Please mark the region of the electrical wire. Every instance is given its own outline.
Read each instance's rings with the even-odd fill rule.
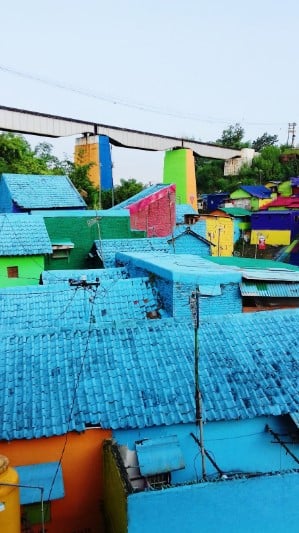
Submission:
[[[82,356],[79,370],[76,378],[73,396],[69,413],[67,424],[66,432],[63,446],[61,452],[57,467],[52,480],[49,492],[48,501],[50,501],[55,481],[65,453],[68,441],[70,424],[71,424],[73,411],[75,406],[75,402],[77,398],[77,394],[80,383],[81,376],[83,371],[85,359],[88,351],[91,332],[93,325],[93,320],[94,316],[93,314],[96,294],[97,292],[98,286],[96,286],[94,292],[94,297],[91,301],[91,306],[90,313],[88,330],[87,335],[87,340],[84,352]],[[88,291],[88,288],[83,289]]]
[[[7,73],[26,79],[45,84],[45,85],[72,92],[82,96],[87,96],[87,97],[130,108],[139,110],[140,111],[153,113],[165,116],[215,124],[227,124],[231,122],[239,122],[234,119],[222,119],[215,117],[199,115],[195,113],[186,113],[138,102],[131,101],[125,98],[117,96],[98,93],[64,83],[48,78],[44,78],[34,74],[18,70],[8,66],[0,64],[0,70]],[[284,126],[286,122],[249,122],[242,120],[241,123],[253,126]]]

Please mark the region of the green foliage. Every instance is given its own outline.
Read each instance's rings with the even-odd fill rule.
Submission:
[[[0,173],[40,174],[44,174],[67,175],[82,196],[89,207],[92,208],[98,207],[99,203],[99,196],[98,189],[93,186],[88,176],[88,173],[92,163],[87,165],[77,165],[66,159],[60,161],[52,152],[53,148],[52,145],[45,142],[38,144],[33,151],[29,144],[23,136],[10,133],[4,133],[0,135]]]
[[[244,133],[245,133],[243,128],[238,122],[234,125],[229,125],[227,129],[223,130],[222,135],[219,139],[216,140],[216,143],[222,146],[227,147],[238,149],[250,146],[248,142],[243,142]]]
[[[107,209],[122,202],[131,197],[139,193],[144,189],[144,185],[140,182],[136,181],[136,180],[132,178],[128,180],[120,179],[120,185],[115,187],[113,192],[111,191],[101,191],[101,205],[103,209]]]
[[[257,139],[253,141],[251,146],[255,151],[259,152],[264,148],[268,146],[272,146],[277,144],[278,140],[278,136],[276,135],[271,135],[265,132],[262,136],[258,137],[257,138]]]

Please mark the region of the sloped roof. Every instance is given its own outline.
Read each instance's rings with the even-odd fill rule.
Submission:
[[[297,266],[282,262],[268,259],[258,259],[242,257],[232,256],[225,257],[223,256],[211,256],[207,259],[214,263],[225,266],[229,266],[241,269],[252,269],[257,271],[259,270],[263,272],[266,270],[268,270],[272,272],[276,271],[283,275],[284,272],[290,271],[299,272],[299,267]]]
[[[42,217],[32,217],[26,214],[0,214],[0,256],[24,256],[31,255],[48,254],[52,253],[52,247],[46,228],[44,221]]]
[[[205,238],[198,233],[194,231],[193,232],[192,226],[187,226],[187,227],[185,230],[174,237],[174,240],[180,239],[182,237],[186,235],[189,235],[195,238],[208,245],[208,246],[212,245],[215,246],[215,244]],[[168,243],[171,243],[172,238],[168,240]],[[188,253],[187,251],[186,249],[186,253]]]
[[[240,288],[242,296],[248,296],[273,298],[299,298],[299,282],[288,282],[272,281],[252,280],[244,279],[240,284]]]
[[[195,234],[196,233],[201,237],[205,238],[206,232],[206,221],[205,219],[197,221],[195,224],[190,225],[186,224],[179,225],[174,228],[173,235],[175,237],[177,237],[182,234],[186,231],[189,226]]]
[[[71,208],[76,207],[86,208],[86,204],[68,177],[61,175],[40,175],[8,174],[4,173],[2,176],[9,190],[12,199],[20,208],[27,209]]]
[[[265,210],[269,208],[276,207],[284,207],[288,208],[299,209],[299,197],[297,196],[288,197],[280,196],[274,200],[264,205],[263,205],[262,209]]]
[[[261,198],[259,199],[269,198],[271,195],[271,191],[265,187],[261,185],[241,185],[240,184],[239,189],[243,190],[249,194],[254,197]]]
[[[183,224],[185,215],[196,214],[198,215],[198,211],[195,210],[191,205],[187,204],[176,204],[176,223],[179,224]]]
[[[128,271],[123,267],[121,268],[95,269],[87,269],[65,270],[56,270],[44,271],[41,276],[43,285],[50,284],[64,283],[69,284],[69,279],[80,281],[78,280],[84,279],[89,282],[93,282],[97,279],[101,281],[104,280],[115,280],[123,278],[123,279],[128,278]]]
[[[97,325],[131,319],[146,319],[148,314],[160,308],[157,293],[152,287],[147,278],[101,280],[98,287],[93,286],[86,289],[79,287],[71,287],[61,283],[58,277],[56,285],[29,286],[17,288],[7,288],[0,290],[0,331],[12,330],[17,331],[23,331],[37,329],[41,327],[52,328],[56,326],[58,321],[60,327],[83,327],[87,325],[92,317],[92,324]],[[165,311],[159,311],[165,315]]]
[[[147,187],[135,195],[118,204],[108,211],[122,209],[131,207],[135,204],[139,204],[143,200],[152,198],[154,200],[163,197],[170,191],[175,191],[175,185],[165,184],[157,184]]]
[[[251,216],[251,212],[243,208],[239,207],[232,207],[226,208],[222,207],[218,207],[218,210],[225,212],[225,213],[234,217],[240,217]]]
[[[95,245],[98,255],[102,260],[105,267],[106,268],[115,266],[115,254],[118,252],[124,252],[128,251],[133,252],[152,252],[157,251],[166,253],[170,252],[168,243],[166,238],[138,238],[134,239],[112,239],[96,240]]]
[[[194,325],[168,319],[158,321],[144,321],[124,323],[120,326],[68,329],[12,334],[1,337],[0,370],[0,438],[6,440],[57,435],[73,430],[82,431],[87,424],[98,425],[106,429],[137,428],[195,422],[194,397]],[[199,342],[201,353],[200,379],[203,401],[203,416],[205,421],[237,420],[272,415],[276,416],[299,411],[299,359],[297,327],[299,316],[299,310],[288,310],[237,315],[202,319],[199,331]]]

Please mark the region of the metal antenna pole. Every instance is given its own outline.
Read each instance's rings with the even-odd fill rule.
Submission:
[[[199,373],[199,341],[198,337],[199,329],[199,298],[200,292],[197,286],[196,289],[191,295],[190,301],[193,320],[194,326],[194,372],[195,394],[195,409],[196,417],[195,424],[199,427],[200,437],[200,446],[202,465],[202,476],[205,481],[206,479],[206,470],[205,459],[204,438],[203,423],[202,408],[202,397],[200,388]]]

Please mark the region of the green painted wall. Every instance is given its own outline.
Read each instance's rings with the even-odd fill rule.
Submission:
[[[106,520],[107,530],[110,533],[127,533],[127,492],[125,486],[121,477],[119,468],[116,462],[116,458],[112,450],[111,444],[108,440],[104,445],[103,452],[103,464],[104,486],[104,511]]]
[[[230,198],[233,199],[249,198],[252,196],[246,192],[245,191],[241,189],[238,189],[236,190],[230,194]]]
[[[14,256],[12,257],[0,257],[0,287],[9,287],[29,285],[39,285],[40,275],[44,269],[44,256]],[[7,267],[18,267],[18,278],[8,278]]]
[[[187,203],[187,172],[186,149],[177,150],[171,150],[165,152],[164,160],[163,183],[166,184],[176,184],[176,202],[179,204],[183,204]]]
[[[89,225],[89,221],[94,219],[94,213],[90,217],[84,216],[48,217],[44,217],[45,223],[51,242],[60,241],[70,241],[74,244],[74,248],[70,250],[69,257],[56,259],[49,255],[46,261],[45,269],[49,270],[66,269],[75,269],[90,268],[96,266],[90,264],[88,256],[94,241],[100,238],[105,239],[140,238],[145,236],[145,232],[136,231],[132,231],[130,227],[130,217],[122,216],[103,217],[96,223]]]

